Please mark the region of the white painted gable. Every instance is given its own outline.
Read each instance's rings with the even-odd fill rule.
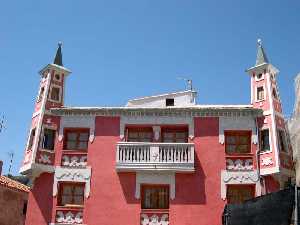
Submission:
[[[184,107],[196,105],[196,97],[197,93],[196,91],[188,90],[189,91],[185,91],[170,93],[164,94],[139,98],[137,99],[129,100],[126,106],[129,107],[167,107],[166,104],[166,99],[174,99],[174,106],[177,107]],[[168,106],[171,107],[173,106]]]

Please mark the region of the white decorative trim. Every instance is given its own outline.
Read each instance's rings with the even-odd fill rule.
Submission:
[[[272,157],[264,157],[263,159],[262,157],[261,164],[262,165],[266,166],[273,165],[273,162]]]
[[[260,174],[262,175],[266,175],[278,173],[280,172],[279,167],[275,166],[277,167],[264,168],[260,169]]]
[[[160,138],[161,128],[160,126],[152,126],[153,131],[154,135],[154,139],[155,141],[159,141]]]
[[[56,214],[56,222],[66,224],[82,224],[83,220],[83,213],[81,212],[74,212],[74,214],[70,211],[65,212],[63,211],[57,211]]]
[[[85,155],[77,155],[73,156],[69,155],[63,155],[62,158],[62,164],[63,166],[72,167],[86,167],[87,163],[87,156]]]
[[[157,173],[145,172],[137,172],[136,175],[136,189],[135,196],[138,200],[139,199],[141,194],[140,191],[141,184],[168,184],[170,187],[170,199],[175,199],[175,191],[176,193],[175,186],[175,173],[173,172],[161,172]]]
[[[252,171],[246,171],[248,172],[240,171],[237,172],[222,170],[221,175],[221,197],[224,201],[226,199],[227,189],[227,185],[236,184],[255,184],[256,186],[256,194],[258,197],[261,193],[261,187],[258,174],[256,170]]]
[[[45,154],[42,154],[41,152],[40,157],[38,160],[39,163],[47,164],[51,164],[50,156],[49,156]]]
[[[225,141],[224,130],[250,130],[252,131],[252,135],[251,139],[253,144],[257,144],[258,140],[258,138],[256,133],[256,129],[255,118],[251,117],[219,117],[219,143],[224,145]]]
[[[59,135],[58,140],[61,141],[63,140],[64,130],[64,128],[88,128],[90,129],[90,133],[89,140],[91,143],[94,141],[95,133],[95,116],[63,116],[62,115],[60,124]]]
[[[253,160],[251,159],[247,159],[243,160],[239,159],[235,160],[231,159],[226,159],[226,168],[227,170],[240,171],[246,171],[253,170]]]
[[[154,214],[149,218],[149,216],[147,214],[143,213],[142,215],[141,213],[141,225],[169,225],[169,215],[167,214],[163,214],[159,217],[158,215]]]
[[[185,116],[187,117],[179,116],[181,117],[171,116],[129,116],[121,115],[120,120],[120,138],[122,139],[124,138],[125,126],[129,124],[146,124],[165,125],[174,124],[179,125],[183,124],[188,125],[189,132],[189,136],[192,140],[194,137],[194,118],[189,115]]]
[[[84,182],[85,184],[85,197],[88,198],[90,193],[90,187],[91,171],[91,167],[84,168],[80,169],[82,168],[68,168],[56,167],[55,170],[54,178],[53,191],[53,196],[57,196],[58,182]]]

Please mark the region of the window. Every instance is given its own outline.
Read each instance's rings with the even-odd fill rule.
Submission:
[[[283,130],[278,130],[279,146],[280,151],[287,152],[287,147],[286,138],[285,134]]]
[[[248,185],[228,185],[227,190],[227,202],[230,204],[240,204],[247,200],[248,200],[254,197],[255,190],[254,192],[254,186]]]
[[[42,142],[42,148],[45,149],[50,150],[54,150],[55,136],[55,130],[51,129],[49,129],[45,128],[44,130]]]
[[[257,87],[257,101],[264,100],[264,89],[261,85],[261,87]]]
[[[44,94],[44,90],[45,90],[43,86],[40,90],[39,95],[37,100],[38,102],[42,100]]]
[[[179,130],[181,129],[163,129],[162,132],[162,140],[163,142],[172,143],[184,143],[188,142],[188,131],[183,129]]]
[[[31,149],[33,147],[33,143],[35,138],[36,128],[35,128],[31,130],[30,139],[29,140],[28,149]]]
[[[59,75],[61,74],[55,74],[54,78],[55,78],[56,81],[60,81],[61,76]]]
[[[26,215],[27,211],[27,205],[28,205],[27,201],[24,201],[23,208],[23,215]]]
[[[89,134],[89,130],[84,129],[82,130],[67,130],[65,134],[65,138],[64,149],[69,150],[86,150],[88,147]]]
[[[152,127],[145,127],[143,128],[128,128],[127,131],[127,141],[130,142],[152,142],[153,134],[153,132]]]
[[[166,101],[166,106],[174,106],[174,98],[167,98]]]
[[[84,201],[84,184],[78,183],[74,184],[68,183],[60,183],[59,186],[59,192],[58,205],[63,206],[82,205],[83,205]]]
[[[229,131],[225,132],[225,150],[227,154],[237,154],[250,153],[251,151],[251,131]]]
[[[269,129],[263,129],[265,130],[261,130],[260,135],[261,135],[260,139],[261,141],[260,145],[261,149],[261,152],[265,152],[270,150],[269,134]]]
[[[258,80],[262,79],[263,75],[264,74],[260,73],[258,75],[257,73],[257,78]]]
[[[51,92],[51,100],[56,101],[60,101],[60,88],[58,87],[52,87]]]
[[[277,92],[275,88],[273,88],[272,92],[273,98],[278,99],[278,97]]]
[[[141,189],[142,191],[142,209],[168,209],[169,207],[169,186],[151,186],[143,185]]]

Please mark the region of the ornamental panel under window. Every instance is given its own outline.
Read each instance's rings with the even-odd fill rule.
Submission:
[[[61,183],[60,182],[59,187],[58,206],[82,206],[84,203],[84,187],[85,187],[83,183],[78,183],[74,184],[68,183]]]
[[[142,193],[142,197],[141,201],[142,205],[141,204],[142,209],[168,209],[169,207],[169,186],[167,185],[162,185],[164,186],[159,185],[155,186],[146,185],[142,185],[142,189],[141,187]]]
[[[225,131],[225,152],[228,154],[236,154],[251,153],[251,131]]]
[[[88,146],[89,134],[89,130],[83,129],[85,130],[66,130],[65,134],[64,149],[67,150],[87,150]]]
[[[49,129],[45,128],[43,133],[42,146],[43,149],[52,150],[54,150],[55,139],[55,135],[56,131],[52,129]]]
[[[260,151],[263,152],[270,151],[270,147],[269,134],[269,129],[263,129],[265,130],[261,130],[260,135],[260,149],[261,147]]]

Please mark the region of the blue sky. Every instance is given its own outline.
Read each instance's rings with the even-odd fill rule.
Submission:
[[[280,70],[278,81],[285,114],[290,116],[294,102],[294,92],[293,79],[300,70],[300,3],[296,1],[232,1],[201,1],[179,0],[149,1],[143,0],[121,1],[81,1],[71,0],[31,1],[11,1],[1,2],[0,25],[0,43],[1,89],[0,114],[5,116],[6,128],[0,135],[0,159],[4,161],[4,173],[8,172],[8,152],[15,151],[13,173],[17,173],[23,156],[24,148],[38,86],[39,78],[38,71],[44,66],[52,61],[59,41],[63,41],[63,52],[64,64],[74,72],[68,77],[66,92],[66,104],[73,106],[113,106],[124,105],[128,99],[136,97],[185,89],[185,83],[175,78],[184,76],[193,79],[194,86],[198,92],[198,104],[247,104],[250,100],[250,85],[249,77],[244,71],[255,63],[257,38],[261,38],[270,62]]]

